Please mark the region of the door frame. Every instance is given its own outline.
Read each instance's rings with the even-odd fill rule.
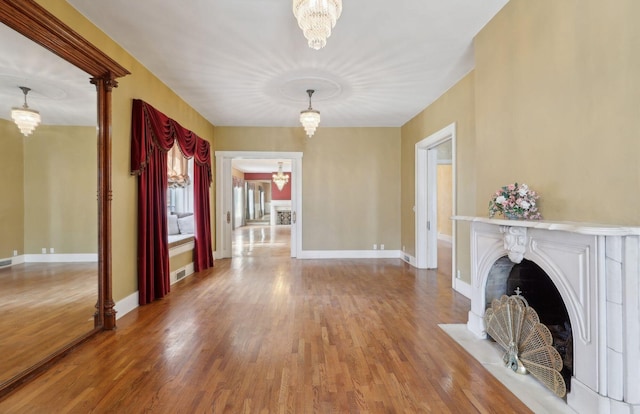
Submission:
[[[276,152],[254,151],[215,151],[216,165],[216,196],[215,211],[216,233],[216,248],[215,255],[216,259],[228,258],[232,257],[231,239],[232,231],[232,219],[228,223],[226,219],[227,212],[232,213],[232,159],[262,159],[291,160],[291,177],[292,181],[291,196],[292,215],[291,232],[291,257],[299,257],[302,247],[302,152]]]
[[[416,267],[422,269],[432,269],[437,268],[437,244],[438,240],[437,217],[437,157],[436,146],[451,140],[452,152],[452,216],[456,215],[457,206],[456,197],[457,193],[456,166],[456,126],[454,122],[415,144],[415,191],[416,197],[415,218]],[[456,257],[456,238],[457,228],[456,221],[452,221],[452,284],[455,277]]]

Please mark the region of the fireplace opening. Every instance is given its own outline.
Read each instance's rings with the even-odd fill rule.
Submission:
[[[529,305],[537,312],[541,323],[547,327],[551,333],[553,340],[553,346],[561,356],[563,363],[563,368],[560,373],[564,378],[568,393],[570,391],[571,379],[573,372],[573,341],[570,321],[566,307],[559,292],[550,278],[536,263],[525,259],[519,264],[512,263],[508,257],[503,257],[494,264],[489,273],[486,286],[486,308],[490,307],[492,301],[499,298],[503,295],[513,295],[518,293],[526,299]]]

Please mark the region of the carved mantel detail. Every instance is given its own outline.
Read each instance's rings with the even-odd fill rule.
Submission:
[[[575,333],[572,346],[574,371],[570,380],[571,390],[566,396],[567,405],[576,413],[601,414],[619,414],[640,413],[640,370],[630,368],[630,361],[640,361],[640,327],[637,322],[640,318],[640,227],[591,223],[532,220],[511,220],[482,217],[457,216],[453,219],[471,222],[470,243],[471,285],[471,307],[467,326],[478,338],[486,335],[484,317],[487,307],[487,285],[496,281],[491,274],[499,260],[507,253],[512,262],[524,262],[524,256],[544,270],[562,298]],[[504,263],[506,273],[512,270]]]
[[[526,251],[527,239],[527,227],[500,226],[500,231],[504,236],[504,248],[507,250],[509,259],[513,262],[517,264],[521,263],[524,257]]]

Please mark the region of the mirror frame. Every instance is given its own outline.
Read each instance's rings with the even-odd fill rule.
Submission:
[[[112,330],[116,328],[115,305],[112,297],[111,256],[111,201],[112,197],[111,168],[111,91],[117,84],[116,79],[131,73],[93,45],[33,0],[1,0],[0,5],[0,22],[42,46],[90,75],[90,82],[96,86],[97,94],[98,187],[97,192],[98,224],[98,292],[93,330],[71,342],[15,376],[0,384],[0,398],[12,390],[38,374],[70,350],[98,332],[104,330]]]

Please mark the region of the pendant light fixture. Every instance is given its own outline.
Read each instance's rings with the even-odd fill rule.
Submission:
[[[11,111],[11,116],[21,132],[25,137],[31,134],[40,123],[41,119],[39,112],[28,107],[27,100],[27,94],[32,89],[22,86],[18,86],[24,92],[24,103],[22,107],[13,107]]]
[[[283,173],[283,162],[278,162],[279,167],[278,168],[278,172],[272,175],[273,182],[275,183],[278,189],[278,190],[282,191],[283,187],[287,184],[289,180],[289,176],[288,175]]]
[[[315,91],[310,89],[306,91],[309,97],[309,106],[307,110],[301,111],[300,116],[300,121],[304,128],[309,138],[311,138],[315,132],[320,122],[320,112],[312,108],[311,99],[312,95]]]
[[[308,42],[309,47],[318,50],[322,48],[326,45],[327,38],[331,35],[331,31],[335,26],[337,19],[340,17],[342,9],[342,0],[293,0],[293,13],[297,20],[299,26],[303,31],[303,33]]]

